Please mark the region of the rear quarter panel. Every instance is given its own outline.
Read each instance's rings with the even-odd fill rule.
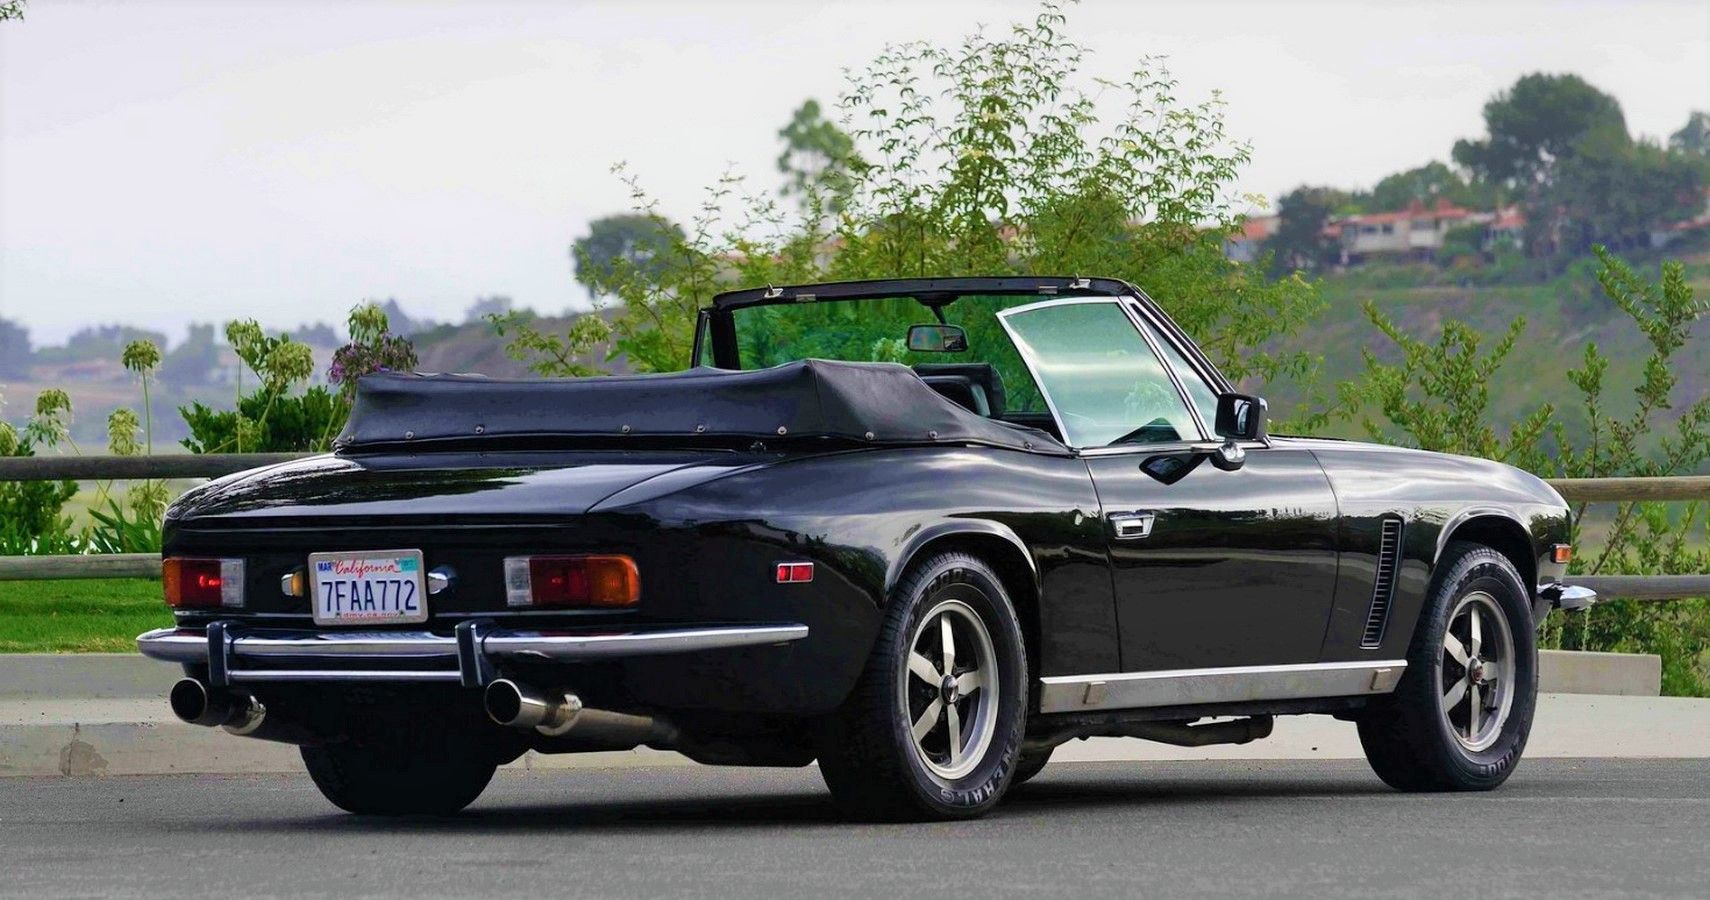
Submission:
[[[1038,657],[1030,661],[1035,675],[1112,671],[1119,665],[1117,634],[1097,502],[1085,466],[1077,459],[974,447],[923,447],[864,450],[794,458],[608,512],[649,520],[665,531],[690,534],[681,563],[682,602],[709,613],[739,608],[746,617],[808,623],[811,636],[793,645],[788,677],[804,684],[794,706],[828,708],[845,696],[863,667],[881,625],[889,589],[915,554],[928,551],[934,539],[961,534],[1012,534],[1025,548],[1036,583],[1013,593],[1025,620],[1037,594]],[[775,563],[783,561],[816,562],[815,582],[803,585],[775,584]]]

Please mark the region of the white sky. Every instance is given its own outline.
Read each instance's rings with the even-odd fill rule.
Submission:
[[[359,299],[396,296],[412,314],[457,319],[475,296],[501,292],[543,311],[581,303],[565,248],[591,218],[627,207],[627,191],[607,170],[623,159],[674,216],[686,217],[704,187],[729,166],[770,183],[778,129],[802,98],[836,99],[843,67],[863,64],[888,41],[956,39],[981,21],[995,26],[1032,15],[1032,3],[583,3],[81,2],[30,0],[25,21],[0,23],[0,315],[25,321],[39,347],[90,323],[124,320],[181,336],[186,323],[251,315],[276,328],[342,317]],[[1142,3],[1090,0],[1070,10],[1072,34],[1094,51],[1089,70],[1119,76],[1142,54],[1166,54],[1189,99],[1224,90],[1232,133],[1255,145],[1241,188],[1273,196],[1302,181],[1364,187],[1389,172],[1446,156],[1454,138],[1481,133],[1481,103],[1526,71],[1575,71],[1621,100],[1632,131],[1660,137],[1680,127],[1691,108],[1710,109],[1710,3]]]

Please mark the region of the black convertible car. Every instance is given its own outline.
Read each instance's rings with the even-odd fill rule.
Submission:
[[[1526,745],[1536,694],[1535,628],[1551,606],[1585,607],[1594,595],[1562,583],[1570,555],[1567,505],[1539,478],[1489,461],[1355,443],[1267,436],[1265,402],[1239,393],[1143,292],[1121,281],[1075,278],[958,278],[827,284],[727,292],[701,313],[691,369],[676,374],[557,380],[386,374],[365,379],[335,453],[222,478],[189,492],[167,512],[163,585],[177,625],[139,636],[142,653],[186,667],[170,701],[182,720],[297,745],[318,787],[340,808],[368,814],[452,813],[478,797],[498,766],[523,754],[666,747],[711,764],[801,766],[817,760],[835,801],[853,816],[966,818],[987,811],[1069,739],[1116,735],[1194,746],[1265,738],[1276,714],[1329,714],[1354,722],[1376,773],[1400,790],[1490,789],[1508,777]]]

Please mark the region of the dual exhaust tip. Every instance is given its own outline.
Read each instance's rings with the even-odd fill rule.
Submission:
[[[630,749],[644,744],[665,750],[677,744],[678,729],[662,718],[586,708],[578,695],[563,690],[544,692],[508,679],[498,679],[487,686],[482,700],[487,717],[500,726],[533,731],[545,737],[575,739],[579,745],[604,749]],[[205,727],[219,727],[235,735],[299,744],[318,744],[325,738],[292,717],[269,713],[268,708],[252,694],[213,688],[198,678],[183,678],[172,687],[168,700],[175,717],[187,723]]]

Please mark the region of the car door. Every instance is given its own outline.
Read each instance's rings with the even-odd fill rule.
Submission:
[[[1068,442],[1086,463],[1101,503],[1114,590],[1123,671],[1136,672],[1308,663],[1317,659],[1332,605],[1336,573],[1336,502],[1326,475],[1310,452],[1250,442],[1239,468],[1223,467],[1206,423],[1214,414],[1217,394],[1167,329],[1153,326],[1139,303],[1116,298],[1075,298],[1043,302],[1002,312],[1004,325],[1028,362]]]

